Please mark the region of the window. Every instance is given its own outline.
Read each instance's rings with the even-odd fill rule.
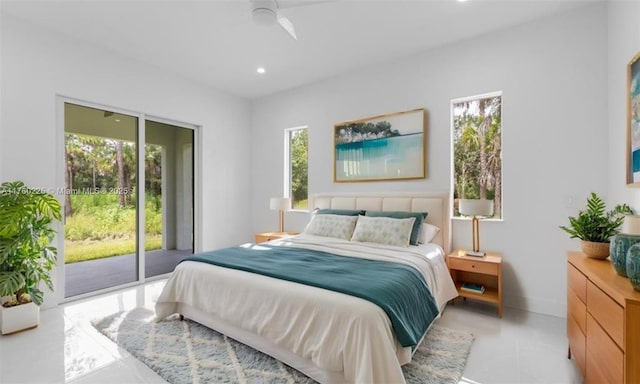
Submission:
[[[494,218],[502,219],[502,167],[501,138],[502,134],[501,117],[501,104],[502,92],[494,93],[453,100],[451,101],[453,140],[453,161],[454,217],[459,217],[457,199],[486,199],[493,200],[494,208]]]
[[[285,130],[285,190],[292,201],[292,209],[297,210],[308,210],[308,130],[306,126],[302,127],[290,128]]]

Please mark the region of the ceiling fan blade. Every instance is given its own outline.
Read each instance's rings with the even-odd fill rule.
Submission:
[[[277,0],[278,8],[283,9],[294,8],[302,6],[311,6],[325,3],[329,3],[334,2],[340,0]]]
[[[277,20],[281,27],[286,31],[296,40],[297,40],[297,36],[294,29],[293,25],[289,19],[285,17],[279,16]]]

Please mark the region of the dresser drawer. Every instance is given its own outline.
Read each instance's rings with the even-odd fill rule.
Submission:
[[[596,361],[592,358],[587,358],[587,366],[588,376],[582,376],[586,378],[584,384],[620,384],[618,383],[613,383],[608,380],[602,370],[599,366],[599,362]]]
[[[498,263],[488,263],[474,260],[466,259],[461,259],[454,257],[449,257],[449,268],[451,269],[478,273],[492,275],[498,275]]]
[[[572,356],[575,360],[582,377],[585,377],[586,369],[586,338],[584,334],[573,317],[569,316],[567,320],[567,332],[569,341],[569,345]]]
[[[572,290],[583,303],[587,303],[586,288],[587,278],[571,264],[568,263],[567,271],[568,275],[567,279],[569,289]]]
[[[591,314],[587,314],[587,346],[586,367],[586,375],[588,383],[610,383],[614,384],[623,383],[624,375],[624,355],[622,351],[593,318]]]
[[[586,332],[586,306],[570,288],[567,293],[567,299],[568,301],[567,305],[568,311],[568,318],[573,318],[583,333]]]
[[[587,281],[587,310],[600,325],[605,332],[615,341],[620,348],[624,348],[623,337],[623,308],[590,281]]]

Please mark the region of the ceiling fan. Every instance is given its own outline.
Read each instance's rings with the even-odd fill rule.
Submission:
[[[258,25],[262,25],[269,26],[278,24],[292,37],[297,41],[297,36],[293,25],[289,19],[279,13],[279,6],[277,0],[250,0],[252,8],[252,17],[254,22]]]

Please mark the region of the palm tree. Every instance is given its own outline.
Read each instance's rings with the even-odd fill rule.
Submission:
[[[123,141],[117,140],[115,144],[116,154],[116,160],[115,158],[117,173],[117,181],[116,188],[118,192],[118,199],[120,207],[125,207],[125,197],[123,193],[120,192],[124,190],[125,184],[125,165],[124,160]]]
[[[454,106],[454,196],[465,198],[479,198],[484,199],[493,197],[495,214],[501,216],[501,96],[465,101]]]

